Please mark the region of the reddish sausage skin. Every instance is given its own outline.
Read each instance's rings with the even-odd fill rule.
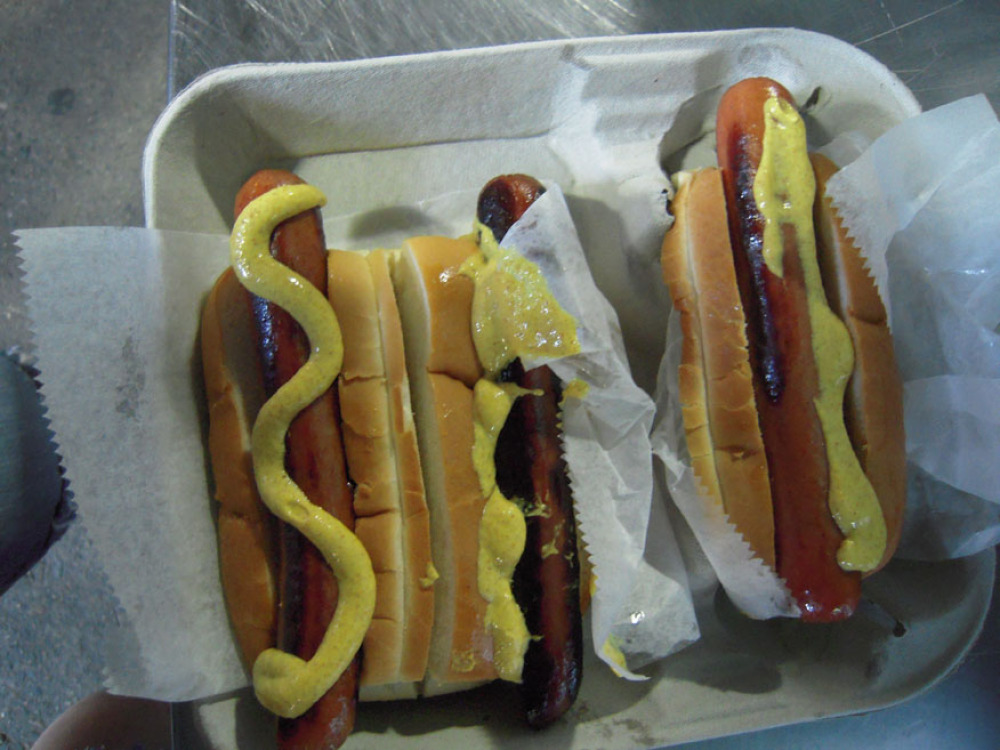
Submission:
[[[746,316],[758,412],[770,474],[775,521],[776,567],[800,605],[804,621],[827,622],[848,618],[860,599],[860,573],[847,573],[838,566],[835,556],[843,538],[830,513],[828,504],[829,472],[824,440],[813,401],[819,385],[810,340],[810,324],[802,269],[792,233],[786,230],[783,277],[773,274],[763,262],[763,219],[753,199],[753,183],[761,155],[764,130],[764,103],[774,95],[795,104],[789,92],[772,80],[746,79],[727,91],[719,105],[717,124],[717,147],[726,193],[737,278]]]
[[[497,451],[497,484],[506,496],[527,498],[529,509],[526,519],[527,534],[525,551],[515,570],[513,585],[514,595],[525,614],[528,631],[538,638],[531,642],[525,658],[521,690],[528,724],[539,729],[556,721],[571,707],[577,695],[582,677],[583,643],[579,585],[580,576],[572,498],[558,436],[562,390],[558,377],[546,366],[524,372],[519,359],[505,370],[504,377],[525,388],[541,392],[520,397],[503,431]]]
[[[280,603],[278,647],[306,659],[311,658],[321,642],[337,604],[337,583],[322,555],[291,526],[280,523],[279,540]],[[330,389],[293,420],[286,441],[286,467],[293,480],[299,485],[313,504],[319,505],[352,529],[354,522],[352,490],[346,468],[336,392]],[[278,737],[281,750],[316,750],[339,747],[354,729],[360,654],[326,695],[299,719],[279,719]],[[268,397],[289,380],[308,359],[309,345],[304,333],[288,312],[256,296],[251,302]],[[325,242],[318,210],[311,210],[280,224],[271,237],[272,256],[304,277],[326,297],[327,271]],[[234,212],[238,215],[249,201],[278,186],[303,183],[295,174],[281,170],[266,170],[254,174],[238,193]]]

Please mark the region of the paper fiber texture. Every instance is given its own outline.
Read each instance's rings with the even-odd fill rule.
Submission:
[[[114,228],[24,230],[19,235],[43,394],[82,522],[125,614],[122,637],[109,644],[108,685],[113,692],[176,701],[229,691],[246,683],[237,657],[219,588],[215,534],[206,461],[204,407],[197,342],[201,303],[213,279],[228,263],[226,237]]]
[[[1000,394],[1000,210],[1000,122],[982,94],[939,107],[892,129],[829,181],[829,191],[850,232],[867,257],[873,275],[888,303],[897,358],[903,380],[909,478],[908,507],[899,556],[928,561],[973,554],[1000,542]]]

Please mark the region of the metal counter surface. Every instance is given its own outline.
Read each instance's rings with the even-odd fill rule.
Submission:
[[[215,67],[238,62],[331,61],[571,37],[763,27],[794,27],[825,33],[853,44],[893,69],[926,109],[982,91],[996,107],[1000,101],[1000,47],[996,44],[1000,7],[991,0],[842,0],[838,2],[783,0],[738,3],[727,0],[509,0],[419,0],[407,3],[389,0],[353,0],[331,3],[321,0],[173,0],[169,84],[172,96],[200,74]]]
[[[4,23],[0,25],[0,246],[14,228],[79,225],[142,225],[141,156],[146,135],[167,99],[200,74],[217,66],[244,61],[336,60],[541,39],[594,35],[769,26],[793,26],[827,33],[852,43],[885,63],[912,89],[925,109],[981,91],[1000,109],[1000,6],[993,0],[772,1],[740,4],[723,0],[507,0],[425,0],[421,2],[286,0],[105,0],[86,2],[0,0]],[[82,529],[74,527],[40,564],[0,599],[0,748],[26,749],[54,716],[101,685],[101,637],[114,629],[117,613]],[[876,748],[902,750],[930,747],[995,748],[1000,732],[1000,607],[996,595],[985,630],[963,665],[927,692],[899,706],[866,715],[828,720],[687,745],[696,748]],[[3,348],[23,342],[24,324],[16,297],[16,270],[0,257],[0,301],[4,304],[0,338]],[[58,641],[53,635],[71,631],[74,637]]]
[[[25,303],[19,292],[17,268],[9,251],[12,231],[19,228],[65,226],[142,226],[141,161],[144,139],[167,101],[169,6],[168,0],[106,0],[86,2],[0,0],[0,201],[0,349],[25,346],[27,334]],[[34,568],[0,597],[0,749],[26,750],[59,714],[101,686],[104,659],[100,646],[117,621],[115,603],[81,525],[75,523]]]

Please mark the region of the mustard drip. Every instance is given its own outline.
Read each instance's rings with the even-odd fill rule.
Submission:
[[[845,538],[838,550],[837,559],[841,568],[850,571],[865,571],[874,569],[884,555],[887,532],[880,504],[858,461],[846,431],[843,416],[844,393],[854,365],[854,354],[849,332],[828,306],[818,265],[812,215],[815,192],[815,177],[808,157],[804,124],[794,107],[786,101],[775,97],[764,103],[765,129],[762,155],[753,187],[755,203],[765,219],[763,260],[773,274],[782,278],[786,229],[793,228],[806,286],[813,352],[818,374],[819,394],[815,401],[826,446],[830,473],[828,502],[832,515]]]
[[[473,338],[480,361],[490,378],[496,379],[504,367],[516,358],[525,356],[546,357],[560,357],[577,353],[580,347],[576,334],[575,320],[555,300],[538,266],[511,249],[500,248],[488,226],[477,224],[480,252],[470,257],[460,270],[475,281],[473,304]]]
[[[562,397],[562,405],[568,400],[573,399],[580,400],[584,399],[589,392],[590,387],[588,383],[578,378],[574,378],[563,388]]]
[[[428,560],[425,571],[425,575],[420,578],[419,581],[421,588],[427,589],[432,587],[440,577],[440,575],[432,561]]]
[[[500,679],[516,682],[521,681],[524,658],[530,639],[524,616],[513,595],[511,583],[515,568],[524,550],[526,535],[524,518],[516,504],[506,498],[495,488],[486,502],[480,524],[480,545],[478,557],[478,589],[487,602],[486,622],[493,639],[493,664]]]
[[[602,651],[605,657],[609,659],[609,665],[618,677],[624,677],[628,672],[627,664],[625,656],[621,648],[622,644],[621,639],[614,635],[609,635],[602,646]]]
[[[494,641],[494,667],[501,679],[520,682],[524,658],[531,636],[510,587],[515,567],[524,551],[526,536],[525,513],[497,489],[494,457],[498,436],[517,397],[529,392],[513,384],[497,383],[503,369],[517,357],[566,356],[579,351],[575,320],[555,300],[539,267],[513,250],[500,248],[489,227],[476,223],[479,250],[462,265],[460,272],[472,278],[475,285],[472,306],[473,341],[486,375],[476,383],[474,391],[474,435],[473,460],[486,502],[480,523],[477,580],[479,592],[487,602],[486,623]]]
[[[500,432],[517,397],[526,391],[511,383],[500,384],[481,378],[475,385],[473,406],[474,428],[473,458],[483,495],[487,498],[480,524],[477,581],[479,592],[487,602],[486,623],[493,639],[494,651],[493,662],[499,678],[511,681],[520,681],[524,658],[530,638],[522,613],[513,595],[511,582],[515,567],[524,551],[526,536],[526,526],[523,514],[516,504],[505,497],[496,486],[496,470],[494,455]]]
[[[274,189],[251,202],[238,217],[230,241],[231,262],[241,282],[252,292],[286,309],[302,326],[310,341],[311,354],[306,364],[262,406],[253,429],[251,441],[255,477],[262,500],[275,515],[296,527],[319,549],[338,579],[339,593],[337,610],[315,655],[308,661],[273,648],[263,651],[253,666],[253,683],[259,702],[273,713],[291,719],[303,714],[336,682],[359,649],[371,621],[375,602],[375,579],[368,553],[355,535],[337,519],[311,503],[285,470],[285,436],[293,418],[333,384],[343,362],[343,347],[338,321],[325,297],[299,275],[270,256],[270,237],[275,227],[284,220],[326,203],[322,192],[308,185],[290,185]]]

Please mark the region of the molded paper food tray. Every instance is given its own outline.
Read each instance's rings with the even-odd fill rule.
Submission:
[[[154,228],[227,234],[233,197],[250,173],[265,166],[290,167],[328,193],[327,215],[362,214],[351,237],[327,237],[328,245],[365,246],[365,227],[387,222],[421,223],[402,209],[449,191],[475,191],[494,174],[519,170],[557,181],[565,192],[598,284],[616,308],[637,383],[651,389],[662,350],[667,298],[655,264],[662,234],[661,161],[673,166],[705,163],[713,157],[698,141],[711,128],[716,104],[726,86],[745,76],[768,75],[784,82],[801,103],[820,88],[806,121],[816,146],[852,129],[871,139],[920,110],[909,90],[881,64],[846,43],[810,32],[771,29],[563,41],[332,64],[247,65],[217,70],[195,82],[171,103],[152,131],[145,154],[144,183],[147,226]],[[938,565],[896,562],[866,583],[865,594],[907,625],[903,638],[863,615],[838,625],[805,627],[796,622],[753,622],[741,617],[712,586],[703,561],[675,515],[696,596],[702,640],[651,668],[647,683],[621,682],[593,658],[588,664],[581,696],[566,720],[540,734],[523,730],[511,691],[501,686],[416,704],[363,704],[349,747],[516,747],[618,748],[651,747],[879,708],[909,698],[946,674],[975,640],[988,607],[994,572],[994,552]],[[269,723],[248,692],[176,710],[180,746],[269,747]]]

